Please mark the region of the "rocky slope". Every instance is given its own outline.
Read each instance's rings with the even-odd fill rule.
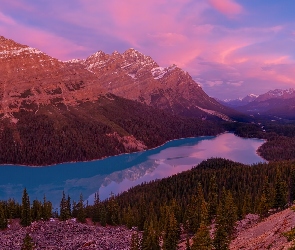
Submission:
[[[265,219],[261,222],[253,225],[245,230],[240,230],[236,238],[231,242],[230,247],[231,250],[236,250],[243,249],[247,250],[262,249],[260,250],[269,249],[275,250],[288,249],[292,243],[288,242],[286,237],[281,234],[292,229],[295,225],[295,215],[294,211],[290,209],[285,210],[280,212],[272,215]]]
[[[111,249],[130,249],[132,233],[134,232],[122,226],[113,227],[109,226],[105,227],[83,224],[77,222],[73,219],[68,220],[63,222],[53,218],[49,221],[41,221],[33,222],[28,228],[21,227],[14,219],[8,230],[0,231],[0,248],[3,250],[20,250],[26,233],[29,233],[34,243],[34,249],[50,249],[54,250],[61,249],[67,250],[82,249],[94,249],[98,250]]]
[[[99,84],[97,77],[87,70],[80,67],[68,67],[65,63],[53,58],[38,50],[15,42],[0,36],[0,73],[1,77],[0,82],[0,115],[7,115],[21,110],[36,111],[40,105],[46,105],[50,104],[55,105],[61,103],[68,105],[76,105],[79,101],[83,101],[97,99],[98,95],[105,92]]]
[[[229,116],[238,116],[238,113],[221,105],[214,99],[209,97],[196,82],[192,79],[190,75],[175,65],[164,68],[159,66],[152,58],[141,53],[133,49],[129,49],[123,53],[115,52],[110,55],[100,51],[92,55],[85,60],[73,60],[66,62],[72,67],[79,65],[94,73],[97,77],[102,87],[113,94],[129,99],[141,102],[154,107],[166,110],[174,114],[199,117],[216,116],[225,120],[230,120]]]
[[[72,60],[63,62],[49,56],[41,51],[15,42],[0,36],[0,72],[1,76],[0,85],[0,115],[11,116],[11,113],[23,110],[36,111],[40,105],[49,104],[57,105],[61,103],[70,106],[74,106],[81,102],[97,100],[99,95],[109,92],[122,97],[144,103],[179,115],[199,117],[207,117],[216,116],[225,120],[230,120],[229,116],[241,116],[237,112],[223,106],[214,99],[209,97],[188,73],[174,65],[164,68],[159,66],[152,58],[132,49],[128,50],[121,54],[116,51],[110,55],[100,51],[83,60]]]

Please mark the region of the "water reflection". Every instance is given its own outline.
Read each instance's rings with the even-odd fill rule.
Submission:
[[[0,166],[0,199],[7,199],[14,196],[20,202],[23,188],[26,187],[30,195],[30,199],[41,199],[45,193],[47,198],[53,202],[55,207],[58,207],[61,196],[63,190],[71,196],[72,200],[78,200],[80,193],[92,203],[94,195],[98,190],[102,199],[108,198],[111,192],[118,193],[127,190],[131,187],[141,183],[163,178],[180,172],[189,169],[204,160],[213,157],[221,157],[248,164],[264,161],[261,157],[256,154],[256,150],[264,141],[256,139],[245,139],[237,137],[229,132],[215,137],[204,137],[183,139],[170,142],[158,148],[142,152],[111,157],[102,160],[86,162],[59,164],[54,166],[37,168],[16,166]]]

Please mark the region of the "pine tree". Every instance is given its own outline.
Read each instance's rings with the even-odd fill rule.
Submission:
[[[159,236],[154,222],[151,220],[148,224],[146,221],[144,228],[145,228],[144,230],[142,244],[142,250],[159,250],[161,249],[159,243]]]
[[[21,250],[33,250],[34,248],[34,244],[32,239],[28,233],[27,233],[24,239],[23,238],[23,243],[21,247]]]
[[[261,196],[258,208],[258,212],[261,218],[263,218],[267,216],[268,215],[269,207],[266,196],[264,193],[264,191]]]
[[[234,234],[235,230],[235,224],[238,218],[237,215],[237,208],[235,205],[234,200],[230,191],[229,190],[226,194],[225,200],[224,203],[223,216],[225,219],[225,226],[226,230],[230,237]]]
[[[217,212],[216,224],[216,228],[214,237],[213,244],[216,250],[227,250],[229,245],[229,236],[226,230],[226,218],[224,218],[222,204],[219,204]]]
[[[179,238],[180,234],[179,233],[179,228],[175,217],[173,212],[171,210],[168,216],[168,219],[164,233],[163,244],[163,249],[166,250],[172,250],[177,249],[177,245]]]
[[[111,225],[118,225],[119,223],[119,207],[118,203],[113,194],[111,194],[111,196],[108,201],[107,204],[107,223]]]
[[[100,202],[99,195],[98,193],[95,193],[94,198],[94,202],[92,216],[92,221],[95,222],[99,222],[100,220],[101,206]]]
[[[7,228],[7,222],[8,224],[6,214],[4,208],[2,204],[0,204],[0,229],[3,230]]]
[[[23,192],[22,200],[21,215],[21,225],[26,227],[30,225],[32,221],[31,215],[30,202],[28,194],[26,188],[25,188]]]
[[[284,208],[287,203],[286,196],[286,187],[285,182],[282,181],[280,177],[277,180],[275,188],[275,196],[274,203],[273,207],[277,209],[282,208],[280,209]]]
[[[105,227],[107,223],[107,214],[105,206],[102,206],[101,209],[100,218],[100,222],[101,226]]]
[[[289,187],[289,202],[292,203],[294,202],[295,198],[295,169],[294,166],[291,170],[290,176]]]
[[[67,215],[68,213],[70,218],[72,214],[71,203],[71,199],[69,195],[68,194],[67,200],[67,204],[66,202],[67,206]]]
[[[209,187],[208,202],[208,211],[209,221],[211,221],[215,216],[217,211],[218,203],[218,188],[217,184],[216,177],[214,174],[210,179]]]
[[[44,195],[42,207],[42,216],[43,220],[47,221],[48,220],[51,218],[52,214],[52,203],[50,201],[46,201],[46,196]]]
[[[189,231],[193,232],[195,233],[198,229],[200,225],[202,218],[201,212],[202,210],[202,204],[203,204],[207,203],[205,201],[203,192],[202,187],[200,183],[198,183],[197,191],[197,195],[194,195],[192,196],[186,212],[186,219],[188,222]]]
[[[83,205],[84,200],[83,202],[83,197],[81,193],[80,195],[80,199],[78,204],[77,219],[79,222],[84,223],[86,222],[86,218],[84,204]]]
[[[197,232],[193,238],[193,243],[191,247],[191,250],[209,250],[213,249],[212,242],[210,235],[209,229],[208,229],[207,225],[202,222]]]
[[[216,250],[228,250],[229,248],[229,242],[230,244],[229,236],[224,227],[223,224],[217,224],[216,227],[215,235],[214,237],[213,244]]]
[[[65,194],[63,190],[62,199],[60,203],[60,220],[64,221],[69,219],[71,216],[69,212],[68,201],[65,197]]]
[[[32,212],[32,219],[35,221],[37,221],[41,219],[42,215],[42,205],[40,201],[36,200],[33,201],[32,210],[31,208]]]

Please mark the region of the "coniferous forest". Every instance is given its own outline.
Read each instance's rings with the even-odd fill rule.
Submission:
[[[45,196],[43,201],[30,201],[28,192],[24,190],[21,205],[13,200],[4,201],[0,202],[0,224],[2,229],[7,228],[7,221],[12,218],[20,218],[22,226],[28,226],[34,220],[47,220],[52,216],[57,216],[61,221],[74,217],[80,222],[84,223],[86,218],[90,218],[101,225],[125,225],[130,228],[135,227],[144,232],[141,240],[135,233],[132,245],[140,244],[142,249],[160,249],[160,244],[165,249],[176,249],[181,231],[186,233],[188,238],[193,236],[193,243],[188,246],[192,249],[198,249],[205,244],[208,249],[227,249],[230,241],[235,235],[235,222],[250,213],[257,213],[263,218],[274,212],[285,208],[295,200],[295,162],[290,161],[259,164],[250,166],[219,158],[215,158],[204,161],[191,170],[164,179],[142,184],[132,188],[128,191],[116,196],[111,196],[108,200],[100,201],[99,194],[96,194],[94,204],[90,205],[84,203],[82,193],[78,201],[72,201],[70,197],[62,192],[59,213],[52,214],[52,206]],[[209,225],[214,221],[216,225],[213,240],[209,234]],[[158,239],[163,239],[161,244]]]
[[[128,140],[123,136],[131,136],[140,141],[148,148],[152,148],[161,145],[169,140],[187,137],[192,137],[204,135],[216,135],[219,133],[224,132],[224,128],[217,123],[212,121],[205,121],[195,118],[186,118],[173,115],[164,111],[160,110],[132,101],[112,95],[107,97],[101,97],[96,103],[86,102],[77,107],[69,107],[71,112],[68,111],[66,106],[54,107],[53,105],[49,106],[41,106],[36,114],[32,112],[23,111],[13,114],[18,123],[13,123],[8,119],[0,119],[0,164],[45,165],[74,161],[86,161],[129,152],[138,151],[137,147],[127,147],[123,144]]]

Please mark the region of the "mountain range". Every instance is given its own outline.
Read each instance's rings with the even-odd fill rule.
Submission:
[[[1,142],[0,151],[0,163],[25,164],[31,164],[36,165],[70,161],[95,159],[116,154],[141,150],[159,145],[168,140],[189,136],[216,134],[224,130],[209,120],[231,120],[242,117],[240,113],[222,105],[207,95],[197,83],[193,81],[190,75],[175,65],[165,68],[158,65],[152,58],[131,48],[123,53],[115,52],[110,55],[100,51],[83,60],[72,60],[64,62],[54,58],[39,50],[0,36],[0,138]]]
[[[7,116],[20,110],[37,111],[40,105],[56,105],[75,106],[82,102],[98,100],[99,96],[109,93],[146,104],[154,107],[166,110],[173,114],[194,117],[215,116],[230,120],[229,116],[239,115],[238,113],[220,104],[214,99],[209,97],[196,82],[192,79],[190,75],[174,65],[165,68],[158,65],[152,58],[132,49],[128,50],[121,54],[116,51],[110,55],[100,51],[83,60],[72,60],[63,62],[49,56],[41,51],[15,42],[0,36],[0,63],[1,67],[0,100],[0,114]]]
[[[271,90],[266,93],[259,95],[255,95],[251,94],[246,96],[245,98],[241,98],[232,100],[217,100],[222,104],[229,107],[233,108],[241,112],[251,114],[255,114],[275,116],[282,118],[293,119],[295,118],[295,90],[291,88],[286,90],[279,89]]]

